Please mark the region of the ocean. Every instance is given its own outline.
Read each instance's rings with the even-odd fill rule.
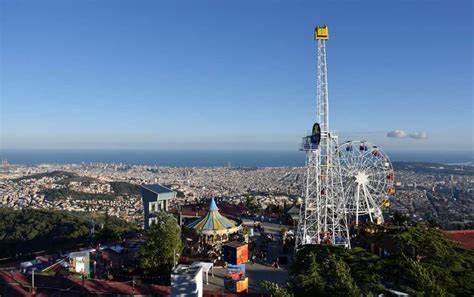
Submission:
[[[1,150],[1,158],[6,160],[11,164],[48,164],[95,163],[108,163],[138,165],[151,165],[181,167],[206,167],[221,166],[244,167],[289,167],[304,166],[305,158],[304,153],[297,150],[291,151],[221,151],[149,150],[8,150]],[[474,155],[472,151],[445,152],[414,152],[386,151],[392,161],[401,161],[449,163],[462,163],[474,161]]]

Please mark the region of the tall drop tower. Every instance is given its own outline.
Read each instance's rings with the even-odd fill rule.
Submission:
[[[329,131],[329,116],[326,50],[326,42],[329,37],[327,26],[319,26],[315,28],[314,36],[317,43],[317,89],[316,112],[316,121],[313,126],[311,135],[304,137],[301,149],[306,152],[306,183],[303,194],[304,198],[300,210],[300,216],[296,240],[296,250],[307,244],[327,244],[344,246],[350,248],[349,232],[347,224],[347,213],[342,182],[341,169],[337,155],[338,140],[336,134]]]

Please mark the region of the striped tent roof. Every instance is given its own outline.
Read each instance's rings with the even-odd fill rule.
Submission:
[[[209,204],[209,208],[206,214],[200,218],[186,226],[189,228],[192,228],[199,231],[223,230],[235,227],[237,225],[235,221],[229,219],[219,213],[219,210],[215,202],[214,198],[211,198]]]

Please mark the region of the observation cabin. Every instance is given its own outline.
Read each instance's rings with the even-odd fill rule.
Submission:
[[[321,131],[319,123],[315,123],[312,130],[312,134],[305,137],[303,137],[302,144],[300,148],[300,150],[305,151],[316,150],[318,149],[321,138]]]
[[[328,40],[329,38],[329,34],[328,27],[325,25],[321,26],[318,26],[315,28],[314,35],[315,40]]]

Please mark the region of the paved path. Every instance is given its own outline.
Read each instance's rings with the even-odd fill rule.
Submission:
[[[267,280],[278,283],[283,284],[287,281],[288,276],[288,272],[285,268],[281,268],[277,270],[270,266],[256,263],[257,264],[246,264],[246,275],[249,279],[249,292],[260,292],[263,290],[259,285],[260,281]],[[207,286],[205,283],[205,288],[208,289],[220,291],[223,287],[223,280],[227,270],[226,268],[214,268],[214,278],[209,273],[209,283]]]
[[[280,266],[280,268],[276,269],[272,266],[274,259],[281,254],[281,245],[280,232],[281,228],[279,224],[264,223],[262,225],[268,234],[273,234],[274,240],[268,243],[267,244],[267,261],[251,264],[250,262],[246,264],[246,275],[249,279],[249,292],[261,292],[262,288],[259,285],[261,281],[266,280],[282,284],[286,283],[288,280],[288,267]],[[221,291],[223,287],[223,281],[227,271],[227,268],[214,268],[214,278],[209,274],[209,284],[204,288]],[[255,232],[255,238],[259,247],[262,243],[262,239],[259,232]],[[253,226],[253,220],[245,220],[244,224]]]

